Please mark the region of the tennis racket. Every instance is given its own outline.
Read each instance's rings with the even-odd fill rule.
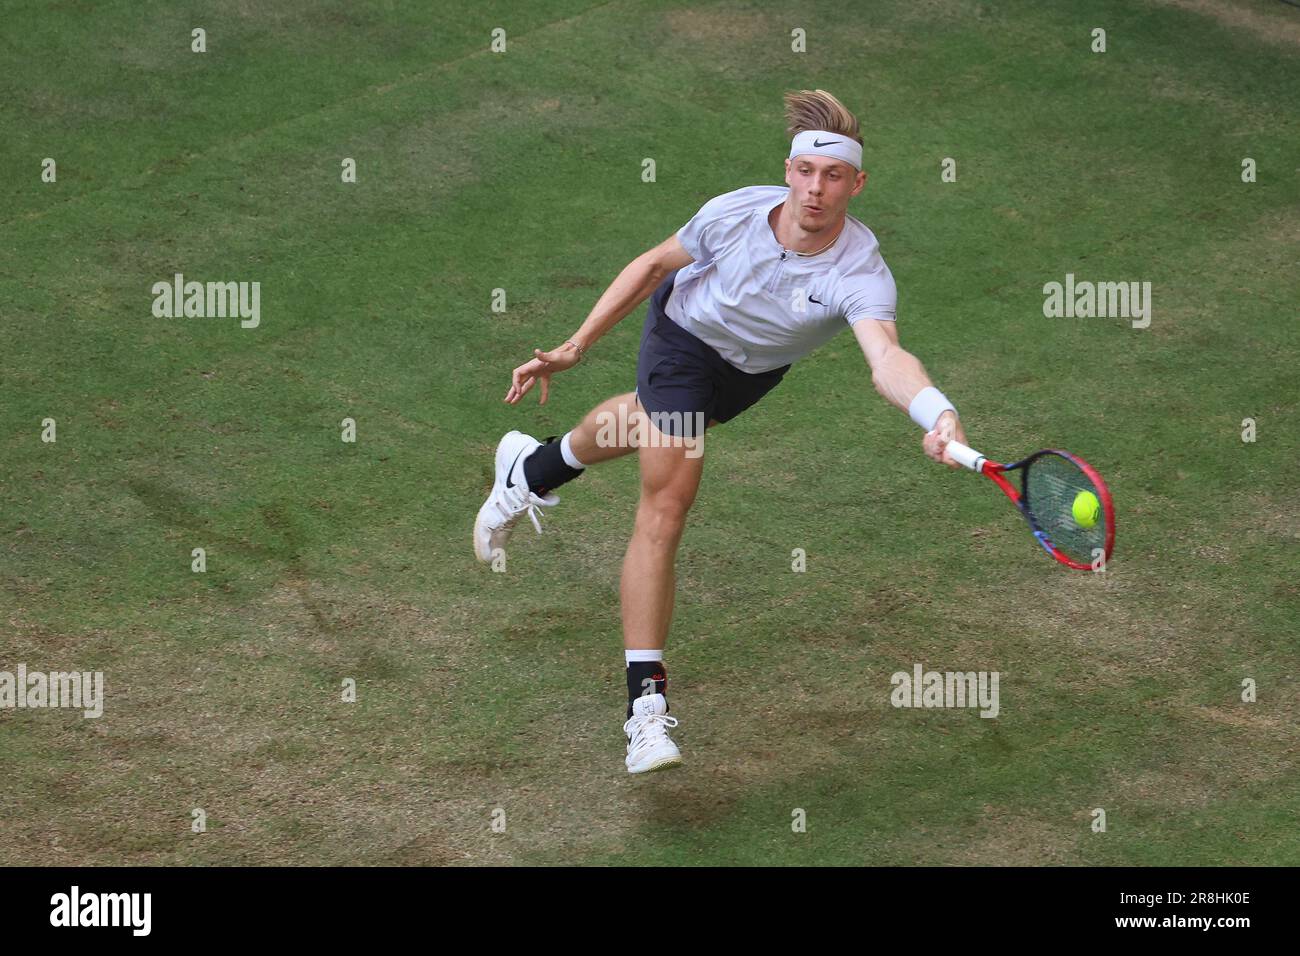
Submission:
[[[947,453],[958,463],[991,479],[1019,509],[1039,543],[1053,558],[1071,568],[1090,570],[1109,561],[1114,546],[1115,524],[1113,504],[1108,488],[1098,472],[1082,458],[1062,450],[1042,450],[1008,466],[994,462],[962,443],[951,441],[946,446]],[[1019,472],[1019,489],[1007,478],[1014,472]]]

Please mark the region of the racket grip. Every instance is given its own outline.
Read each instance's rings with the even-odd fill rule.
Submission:
[[[946,450],[950,457],[961,465],[973,471],[980,472],[985,459],[983,455],[966,445],[956,441],[950,441],[946,446]]]

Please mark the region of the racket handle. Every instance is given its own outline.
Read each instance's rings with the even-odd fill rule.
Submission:
[[[956,441],[950,441],[946,446],[946,450],[950,457],[961,465],[973,471],[980,472],[985,459],[983,455],[966,445]]]

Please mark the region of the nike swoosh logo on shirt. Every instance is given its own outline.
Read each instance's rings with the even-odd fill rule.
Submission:
[[[843,141],[829,141],[824,143],[816,139],[814,141],[814,147],[822,147],[837,144]]]
[[[816,298],[809,295],[809,301],[820,305],[824,305],[826,304]]]

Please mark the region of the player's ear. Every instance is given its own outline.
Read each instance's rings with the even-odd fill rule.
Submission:
[[[787,185],[791,185],[789,175],[791,167],[791,163],[789,158],[786,158],[784,162],[785,175],[784,180]]]
[[[857,183],[850,196],[856,196],[862,191],[865,186],[867,178],[867,172],[863,170],[858,173],[857,179]]]

